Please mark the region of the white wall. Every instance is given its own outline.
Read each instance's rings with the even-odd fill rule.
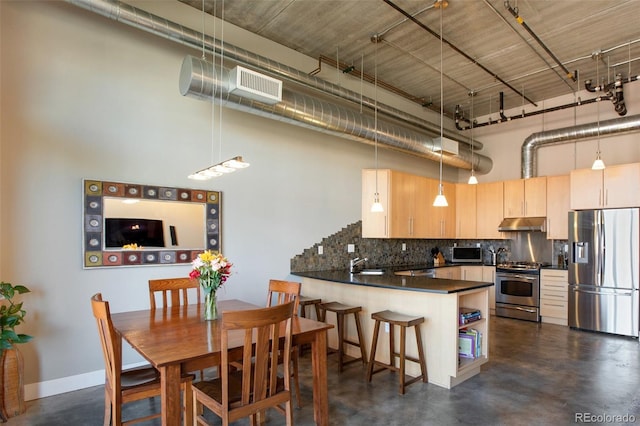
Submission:
[[[82,178],[222,191],[222,251],[234,264],[234,273],[220,297],[239,298],[263,304],[268,278],[288,278],[290,259],[322,238],[360,219],[360,169],[374,167],[373,147],[230,110],[223,109],[222,159],[242,154],[252,165],[249,169],[202,184],[187,179],[187,174],[211,164],[212,117],[211,104],[180,96],[178,89],[178,75],[183,56],[198,53],[62,2],[0,2],[1,38],[0,229],[0,268],[2,280],[25,284],[33,291],[23,297],[28,320],[19,330],[36,338],[20,348],[25,357],[27,399],[71,388],[78,382],[90,384],[104,376],[91,373],[104,367],[89,300],[91,295],[101,291],[115,312],[148,308],[147,279],[188,275],[188,265],[82,270]],[[380,150],[379,165],[437,177],[437,165],[414,157]],[[124,352],[125,363],[134,363],[141,359],[130,349]],[[177,4],[179,10],[193,11],[201,22],[196,10]],[[220,130],[215,109],[215,135]],[[156,2],[158,7],[167,8],[170,2]]]
[[[187,180],[186,175],[211,163],[212,113],[210,104],[179,96],[178,75],[183,56],[197,52],[61,2],[43,1],[17,2],[0,1],[0,73],[1,95],[0,138],[0,279],[27,285],[33,292],[23,297],[28,321],[19,331],[34,335],[34,341],[21,347],[25,360],[27,399],[98,381],[103,363],[89,301],[90,295],[101,291],[115,312],[148,308],[147,279],[188,275],[189,266],[82,269],[82,178],[223,191],[222,251],[234,264],[235,273],[220,296],[263,303],[268,278],[289,278],[289,261],[295,254],[360,218],[360,170],[374,166],[373,147],[230,110],[223,110],[221,159],[241,155],[252,164],[248,169],[204,184]],[[494,170],[479,180],[499,180],[519,177],[520,147],[525,137],[541,129],[535,118],[475,130],[477,139],[486,144],[482,153],[494,158]],[[317,61],[231,28],[225,34],[229,42],[303,69],[314,69]],[[439,173],[436,163],[381,149],[378,166],[434,177]],[[571,166],[573,149],[562,146],[540,150],[541,174],[567,173]],[[198,29],[202,19],[197,11],[181,4],[143,1],[133,4],[153,8]],[[604,161],[619,162],[640,161],[639,151],[630,135],[625,143],[602,142]],[[578,166],[588,166],[596,149],[587,142],[579,144]],[[135,351],[125,350],[125,364],[141,361]],[[459,173],[445,168],[445,180],[455,180]],[[630,115],[639,105],[628,97]],[[545,118],[549,126],[556,125],[554,117]],[[460,179],[466,179],[468,172],[460,172]],[[217,135],[219,122],[213,126]]]

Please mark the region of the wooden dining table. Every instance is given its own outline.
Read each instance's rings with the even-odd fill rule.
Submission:
[[[117,333],[135,349],[152,365],[159,370],[161,378],[161,404],[162,424],[166,426],[179,426],[182,412],[180,386],[182,373],[196,371],[218,365],[221,360],[221,333],[220,320],[207,321],[203,320],[203,305],[194,304],[181,306],[117,313],[112,314],[112,322]],[[314,417],[316,425],[328,426],[327,351],[327,332],[333,325],[295,316],[292,323],[293,345],[310,344],[312,361]],[[218,311],[224,317],[224,311],[254,309],[262,307],[239,300],[224,300],[218,302]],[[230,349],[242,347],[242,338],[228,342]]]

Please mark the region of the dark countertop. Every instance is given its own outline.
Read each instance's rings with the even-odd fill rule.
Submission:
[[[434,268],[432,264],[431,266],[422,267],[400,268],[396,267],[390,268],[377,268],[384,269],[384,275],[370,275],[350,274],[348,270],[322,271],[294,272],[290,274],[298,276],[353,285],[357,285],[402,290],[417,291],[444,294],[448,294],[486,287],[494,286],[493,282],[485,282],[443,279],[414,276],[398,276],[393,274],[393,270],[422,269]],[[439,267],[456,266],[461,266],[456,264],[448,264]]]

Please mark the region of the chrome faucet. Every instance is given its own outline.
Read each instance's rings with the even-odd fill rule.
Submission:
[[[367,261],[369,259],[365,258],[356,258],[350,260],[350,273],[355,273],[355,267]]]

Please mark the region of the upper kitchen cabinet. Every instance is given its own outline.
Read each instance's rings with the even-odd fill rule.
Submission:
[[[547,239],[568,239],[568,212],[570,208],[569,194],[570,190],[570,180],[569,175],[562,175],[558,176],[547,176],[547,211],[546,215],[547,219]]]
[[[475,239],[477,236],[476,202],[477,194],[476,189],[477,185],[461,184],[456,184],[455,192],[456,196],[456,238],[463,239]]]
[[[476,190],[476,206],[477,238],[484,239],[505,239],[504,233],[498,231],[498,227],[504,218],[503,215],[503,181],[497,181],[499,182],[483,183],[478,184]]]
[[[570,176],[570,208],[574,210],[634,207],[640,206],[640,192],[628,189],[640,183],[640,163],[634,163],[621,165],[608,166],[603,170],[580,169],[571,171]]]
[[[366,169],[362,171],[362,238],[389,238],[389,201],[390,187],[389,189],[391,171],[386,169],[382,170],[374,170]],[[384,210],[383,212],[372,212],[371,208],[374,201],[376,191],[379,195],[379,200]]]
[[[547,208],[547,193],[546,186],[547,184],[546,177],[535,177],[535,178],[511,180],[504,181],[504,218],[531,217],[545,217]]]
[[[428,179],[423,177],[386,169],[377,171],[377,191],[385,212],[371,213],[371,208],[376,190],[376,169],[364,169],[362,173],[362,238],[427,238],[428,230],[427,211],[432,202],[429,198],[429,190]]]

